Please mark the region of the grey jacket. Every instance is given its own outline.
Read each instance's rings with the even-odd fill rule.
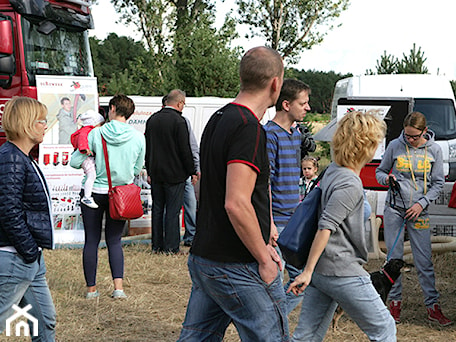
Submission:
[[[386,185],[386,180],[391,170],[395,176],[400,186],[401,195],[405,202],[403,204],[399,196],[396,200],[396,206],[406,209],[418,202],[425,210],[431,202],[437,198],[445,182],[443,168],[442,152],[440,147],[434,140],[434,133],[428,129],[426,136],[427,142],[423,145],[417,148],[412,147],[405,139],[404,132],[397,138],[390,142],[385,152],[381,163],[376,172],[377,181],[382,185]],[[424,171],[426,167],[426,188],[424,182],[425,177]],[[391,197],[388,191],[387,202]]]
[[[327,276],[362,276],[369,275],[362,266],[368,260],[368,252],[366,244],[366,235],[364,223],[364,207],[363,188],[361,180],[353,171],[345,167],[332,163],[327,169],[325,174],[320,183],[320,187],[322,191],[321,204],[322,212],[318,226],[319,229],[329,229],[331,233],[328,243],[319,260],[314,271]]]

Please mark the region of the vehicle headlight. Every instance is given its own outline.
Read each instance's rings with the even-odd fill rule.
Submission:
[[[449,143],[449,162],[456,162],[456,143]]]

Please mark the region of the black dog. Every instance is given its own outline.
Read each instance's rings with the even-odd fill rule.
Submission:
[[[391,259],[382,267],[380,271],[370,273],[372,283],[379,294],[382,300],[385,304],[389,293],[393,285],[398,278],[401,274],[401,269],[407,264],[401,259]]]
[[[407,265],[402,259],[391,259],[382,267],[380,271],[370,273],[372,283],[379,294],[381,298],[385,304],[389,293],[394,283],[398,278],[401,274],[401,269]],[[333,330],[337,329],[338,322],[343,313],[342,309],[339,305],[334,314],[332,324]]]

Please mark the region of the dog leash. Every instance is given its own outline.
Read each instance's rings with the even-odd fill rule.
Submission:
[[[401,194],[400,189],[399,183],[391,177],[389,182],[391,199],[390,202],[393,209],[396,207],[396,197],[398,194],[400,198],[405,208],[405,203]],[[391,249],[390,250],[387,255],[386,262],[390,260],[392,252],[396,246],[397,243],[401,233],[405,226],[407,220],[405,217],[404,219]],[[392,280],[389,277],[390,281]]]

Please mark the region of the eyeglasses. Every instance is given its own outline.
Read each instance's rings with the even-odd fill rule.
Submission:
[[[420,134],[416,135],[409,135],[405,133],[404,134],[405,138],[407,139],[411,139],[415,141],[419,139],[423,134],[424,130],[422,130]]]
[[[47,125],[47,119],[43,119],[45,120],[36,120],[34,121],[43,125]]]

